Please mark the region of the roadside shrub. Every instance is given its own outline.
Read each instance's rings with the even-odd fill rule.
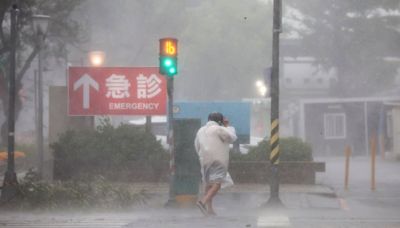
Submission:
[[[280,138],[280,161],[313,161],[312,154],[312,150],[311,146],[307,143],[298,138],[292,137],[286,138]],[[243,154],[231,153],[231,160],[236,161],[268,161],[270,154],[270,149],[269,140],[264,140],[259,142],[257,146],[250,148],[248,154]]]
[[[115,129],[108,121],[104,121],[96,130],[90,131],[69,131],[61,135],[58,141],[50,146],[54,152],[54,175],[56,179],[65,180],[76,178],[92,176],[98,174],[104,175],[108,171],[118,172],[123,166],[132,161],[151,161],[168,160],[168,155],[164,150],[160,142],[150,133],[145,132],[144,128],[130,125],[123,124]]]
[[[58,181],[53,183],[40,182],[37,177],[37,174],[33,172],[28,172],[24,179],[19,183],[19,197],[7,203],[5,206],[17,209],[43,209],[47,210],[56,209],[81,208],[125,208],[140,204],[145,204],[150,197],[144,191],[136,192],[132,191],[128,186],[116,185],[106,181],[104,177],[100,176],[96,176],[92,181],[70,181],[62,182]]]

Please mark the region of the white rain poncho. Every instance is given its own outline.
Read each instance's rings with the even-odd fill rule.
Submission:
[[[229,163],[229,151],[230,149],[229,144],[233,143],[237,138],[236,133],[234,128],[230,126],[226,127],[218,125],[219,124],[213,121],[208,121],[206,125],[200,128],[196,136],[195,143],[195,147],[200,159],[201,169],[203,180],[206,184],[213,183],[223,183],[226,177]]]

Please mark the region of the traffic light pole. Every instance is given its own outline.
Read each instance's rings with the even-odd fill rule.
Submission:
[[[169,194],[169,198],[165,206],[167,207],[176,206],[174,183],[175,183],[175,156],[174,133],[173,103],[174,81],[174,76],[178,73],[177,64],[177,60],[178,48],[177,44],[178,40],[175,38],[163,38],[159,40],[160,44],[159,69],[160,74],[164,75],[167,79],[168,108],[168,132],[167,138],[169,146],[170,160],[170,177]]]
[[[14,158],[15,129],[15,101],[16,97],[15,90],[16,64],[16,53],[17,31],[17,21],[18,7],[14,0],[11,9],[11,33],[10,40],[11,46],[10,55],[10,73],[8,91],[9,100],[8,105],[8,120],[7,118],[8,126],[8,150],[7,170],[5,173],[1,195],[1,201],[7,201],[12,199],[16,195],[18,183],[15,171]]]
[[[270,197],[267,203],[269,205],[282,205],[279,195],[279,158],[280,154],[279,143],[279,38],[281,31],[281,14],[282,0],[274,0],[273,17],[273,39],[272,62],[271,89],[271,122],[270,145],[271,149],[270,158],[270,169],[271,173],[270,180]]]
[[[169,194],[169,198],[165,206],[168,207],[174,206],[176,202],[175,199],[174,183],[175,181],[175,152],[174,137],[173,124],[174,120],[173,115],[173,100],[174,82],[174,78],[172,77],[167,77],[167,84],[168,106],[168,135],[167,137],[169,146],[170,160],[170,175]]]

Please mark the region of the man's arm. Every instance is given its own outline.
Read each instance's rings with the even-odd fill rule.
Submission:
[[[231,126],[226,126],[228,127],[221,127],[219,131],[219,135],[222,141],[228,143],[232,143],[237,140],[237,136],[236,133],[235,128]]]

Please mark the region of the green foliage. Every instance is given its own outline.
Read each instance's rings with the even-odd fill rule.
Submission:
[[[9,203],[8,206],[19,209],[45,209],[49,210],[54,209],[81,208],[125,208],[139,204],[145,204],[149,197],[144,191],[136,192],[131,191],[127,186],[117,185],[106,181],[104,177],[98,175],[93,181],[85,181],[79,182],[73,181],[48,183],[39,181],[35,172],[28,172],[24,179],[21,182],[19,186],[19,197],[14,201]]]
[[[42,48],[45,62],[47,58],[53,61],[59,61],[66,57],[71,45],[76,46],[85,39],[85,33],[83,27],[84,18],[78,18],[73,14],[83,2],[74,0],[56,0],[52,1],[44,0],[30,0],[22,1],[2,0],[0,3],[0,26],[0,44],[0,110],[5,118],[8,114],[8,89],[7,87],[9,78],[9,58],[11,49],[10,40],[10,19],[9,12],[13,3],[17,3],[19,11],[17,22],[18,32],[17,37],[18,37],[16,49],[17,53],[16,65],[15,88],[17,93],[23,89],[29,92],[29,87],[23,88],[23,81],[25,74],[32,64],[39,51],[38,38],[34,32],[32,25],[32,16],[36,14],[42,14],[50,16],[51,19],[49,23],[46,39],[46,46]],[[7,140],[7,125],[5,121],[0,121],[0,146],[6,144]],[[22,97],[18,96],[15,100],[15,117],[17,121],[23,106]]]
[[[42,14],[50,16],[51,20],[49,23],[48,34],[46,38],[46,42],[51,44],[46,54],[49,54],[57,58],[64,58],[67,52],[67,44],[77,45],[80,42],[84,40],[84,31],[82,28],[82,19],[77,19],[73,12],[78,9],[82,2],[73,0],[58,0],[54,1],[42,0],[30,0],[28,1],[19,1],[18,6],[20,13],[18,16],[18,28],[19,35],[18,46],[18,50],[21,54],[23,58],[19,58],[19,65],[30,65],[38,50],[37,38],[32,27],[32,16],[36,14]],[[8,54],[9,49],[8,42],[9,44],[10,32],[9,27],[6,26],[1,28],[1,34],[5,35],[0,37],[0,57],[4,57],[4,55]],[[8,0],[0,2],[0,21],[2,25],[9,19],[3,15],[11,8],[13,1]],[[24,66],[19,74],[24,74],[26,70]]]
[[[115,128],[107,121],[98,127],[96,131],[82,131],[84,132],[69,131],[61,135],[58,141],[50,146],[54,150],[55,164],[55,174],[56,178],[65,179],[85,175],[92,175],[95,173],[104,173],[110,170],[114,172],[118,170],[131,161],[144,161],[167,160],[168,156],[155,136],[150,133],[145,132],[144,128],[123,124]]]
[[[280,161],[312,161],[312,150],[311,146],[307,143],[303,142],[300,138],[291,137],[287,138],[280,138]],[[268,161],[270,154],[270,148],[269,141],[263,140],[256,146],[251,148],[247,154],[237,154],[235,153],[231,154],[231,161]]]
[[[323,1],[307,0],[300,1],[294,0],[287,0],[286,5],[293,8],[288,11],[287,18],[294,23],[287,23],[286,27],[292,32],[296,32],[300,36],[301,55],[307,55],[315,57],[317,64],[328,70],[335,68],[339,80],[333,89],[334,95],[341,96],[354,96],[369,95],[373,92],[378,92],[393,85],[393,78],[397,73],[398,63],[386,60],[385,57],[399,57],[400,49],[398,38],[400,34],[399,27],[400,23],[397,11],[400,5],[399,0],[374,1],[376,0],[348,1],[327,0]]]

